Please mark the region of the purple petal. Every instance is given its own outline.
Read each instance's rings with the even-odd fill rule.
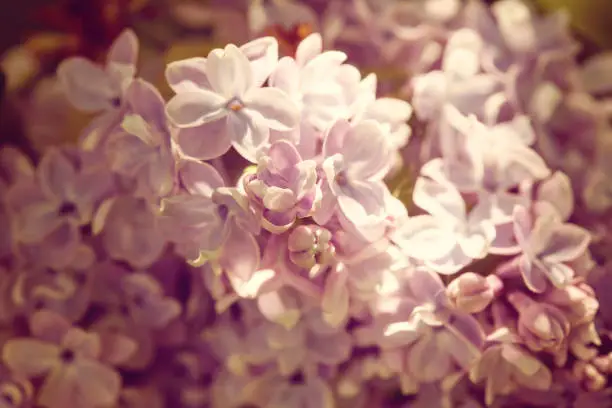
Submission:
[[[244,102],[246,107],[259,113],[264,119],[266,124],[271,128],[277,130],[290,130],[298,125],[300,116],[300,111],[292,100],[282,90],[275,88],[268,87],[264,88],[258,88],[251,90],[245,98]]]
[[[359,123],[352,128],[345,136],[343,141],[342,152],[343,156],[350,166],[349,172],[352,179],[361,180],[367,180],[382,179],[389,169],[391,162],[391,147],[388,140],[388,135],[384,134],[378,123],[370,120],[366,120]]]
[[[597,94],[606,94],[612,92],[612,53],[608,52],[604,52],[588,59],[583,65],[581,74],[582,84],[586,92]]]
[[[167,81],[172,90],[176,93],[180,93],[196,91],[200,89],[212,89],[206,74],[206,58],[196,57],[170,63],[166,68],[165,75]]]
[[[238,49],[234,44],[228,44],[223,51],[218,49],[210,52],[207,59],[207,76],[211,85],[214,90],[228,99],[235,97],[242,97],[253,85],[253,72],[249,61],[242,51]]]
[[[434,260],[442,258],[449,254],[456,245],[456,240],[449,236],[449,232],[442,227],[438,219],[428,215],[417,215],[409,218],[396,232],[393,237],[394,242],[400,247],[405,254],[416,259],[425,260]]]
[[[254,163],[256,162],[258,151],[269,141],[269,128],[266,124],[262,116],[256,111],[244,112],[246,108],[241,111],[233,113],[228,116],[227,125],[227,132],[234,148],[239,154],[247,160]]]
[[[263,37],[251,41],[241,46],[240,49],[250,62],[253,71],[254,83],[255,86],[262,86],[274,70],[278,61],[279,53],[277,40],[273,37]]]
[[[40,178],[42,188],[53,197],[60,200],[71,198],[75,196],[76,192],[72,191],[76,178],[76,172],[74,166],[60,150],[56,149],[49,149],[42,158],[38,169],[38,173]]]
[[[350,130],[350,126],[349,122],[343,119],[338,119],[326,132],[325,138],[323,144],[322,150],[324,158],[330,157],[336,154],[342,154],[344,142],[346,136]]]
[[[464,200],[456,189],[449,183],[440,183],[426,178],[420,177],[415,184],[413,195],[413,202],[418,206],[441,220],[451,224],[464,221],[466,217],[466,212]]]
[[[559,171],[557,171],[548,179],[543,182],[538,189],[538,200],[544,200],[552,204],[559,213],[562,220],[567,220],[573,212],[574,206],[574,198],[570,179],[567,175]]]
[[[176,95],[170,100],[166,106],[166,111],[169,118],[179,127],[194,127],[223,118],[228,114],[225,108],[226,101],[222,96],[210,91],[201,89],[201,90],[182,93]]]
[[[115,99],[120,97],[120,91],[114,88],[114,84],[108,74],[100,67],[87,59],[80,57],[74,57],[66,60],[60,64],[57,70],[57,75],[69,101],[78,109],[88,112],[94,112],[113,108],[112,104]]]
[[[176,136],[177,143],[181,149],[182,153],[191,158],[202,160],[208,160],[223,156],[231,148],[231,141],[226,131],[227,125],[225,121],[220,120],[189,128],[178,129]]]
[[[532,263],[525,255],[521,255],[519,259],[519,268],[525,284],[532,291],[536,293],[541,293],[545,291],[547,286],[546,274],[547,274],[546,270],[543,270],[539,263]]]
[[[217,189],[224,186],[224,182],[221,176],[214,167],[206,163],[198,161],[186,160],[180,166],[179,175],[184,186],[189,193],[208,197],[212,197],[213,192]]]
[[[156,88],[152,84],[141,79],[135,79],[130,85],[126,92],[125,97],[132,111],[140,116],[150,123],[155,124],[158,131],[163,131],[167,129],[164,99]]]
[[[575,225],[569,224],[564,224],[555,228],[546,248],[540,255],[541,258],[553,263],[573,261],[583,254],[587,249],[590,242],[590,235],[587,230]]]
[[[125,29],[114,41],[108,53],[107,59],[107,63],[113,63],[133,66],[135,67],[138,59],[139,43],[137,36],[132,29]]]
[[[223,253],[220,260],[220,263],[227,274],[235,276],[243,281],[248,281],[258,268],[260,260],[260,250],[258,245],[253,236],[240,229],[233,221],[230,225],[229,234],[223,248]]]

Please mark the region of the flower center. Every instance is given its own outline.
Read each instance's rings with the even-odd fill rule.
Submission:
[[[226,107],[231,110],[235,112],[237,112],[243,109],[244,107],[244,103],[239,99],[237,98],[233,98],[227,103]]]
[[[227,205],[223,204],[217,207],[217,213],[220,218],[224,221],[227,220],[229,213],[229,209]]]
[[[75,360],[75,355],[73,351],[68,349],[66,349],[62,351],[60,355],[60,359],[65,363],[70,363]]]
[[[71,202],[64,202],[60,207],[58,211],[58,214],[62,216],[66,216],[73,215],[77,212],[77,208],[75,204]]]
[[[342,187],[346,187],[348,184],[348,178],[345,171],[340,171],[342,172],[337,173],[334,179],[337,184]]]

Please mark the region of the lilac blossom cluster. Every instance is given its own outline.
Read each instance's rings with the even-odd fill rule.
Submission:
[[[63,61],[56,78],[71,106],[93,116],[76,145],[48,147],[35,162],[11,146],[0,149],[0,394],[0,407],[90,408],[105,407],[315,408],[354,407],[608,407],[612,403],[611,318],[598,314],[611,274],[594,260],[589,248],[598,238],[592,229],[603,224],[592,212],[607,209],[604,145],[609,110],[604,96],[611,81],[588,81],[589,72],[605,77],[606,60],[594,59],[581,69],[575,61],[577,48],[561,15],[538,17],[518,0],[501,0],[490,8],[477,1],[429,0],[411,2],[340,0],[251,5],[250,22],[263,27],[290,15],[315,19],[321,32],[304,37],[293,55],[283,55],[275,37],[262,37],[214,49],[204,56],[171,62],[165,69],[165,80],[173,92],[169,101],[138,73],[139,40],[129,29],[114,42],[103,65],[77,56]],[[363,67],[377,58],[409,73],[403,89],[411,101],[376,95],[391,85],[347,62],[349,55]],[[594,159],[588,173],[579,165]]]

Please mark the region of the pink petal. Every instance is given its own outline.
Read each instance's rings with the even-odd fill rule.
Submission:
[[[57,69],[57,75],[69,101],[72,103],[75,108],[88,112],[94,112],[112,108],[112,103],[114,99],[120,96],[117,89],[115,89],[110,77],[102,68],[90,61],[81,57],[72,57],[62,62]]]

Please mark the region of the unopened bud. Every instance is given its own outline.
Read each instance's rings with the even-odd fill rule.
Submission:
[[[468,313],[476,313],[481,311],[488,307],[497,294],[502,290],[503,284],[497,276],[491,275],[484,277],[471,272],[467,272],[454,279],[447,287],[447,293],[452,302],[456,305],[457,308]]]

